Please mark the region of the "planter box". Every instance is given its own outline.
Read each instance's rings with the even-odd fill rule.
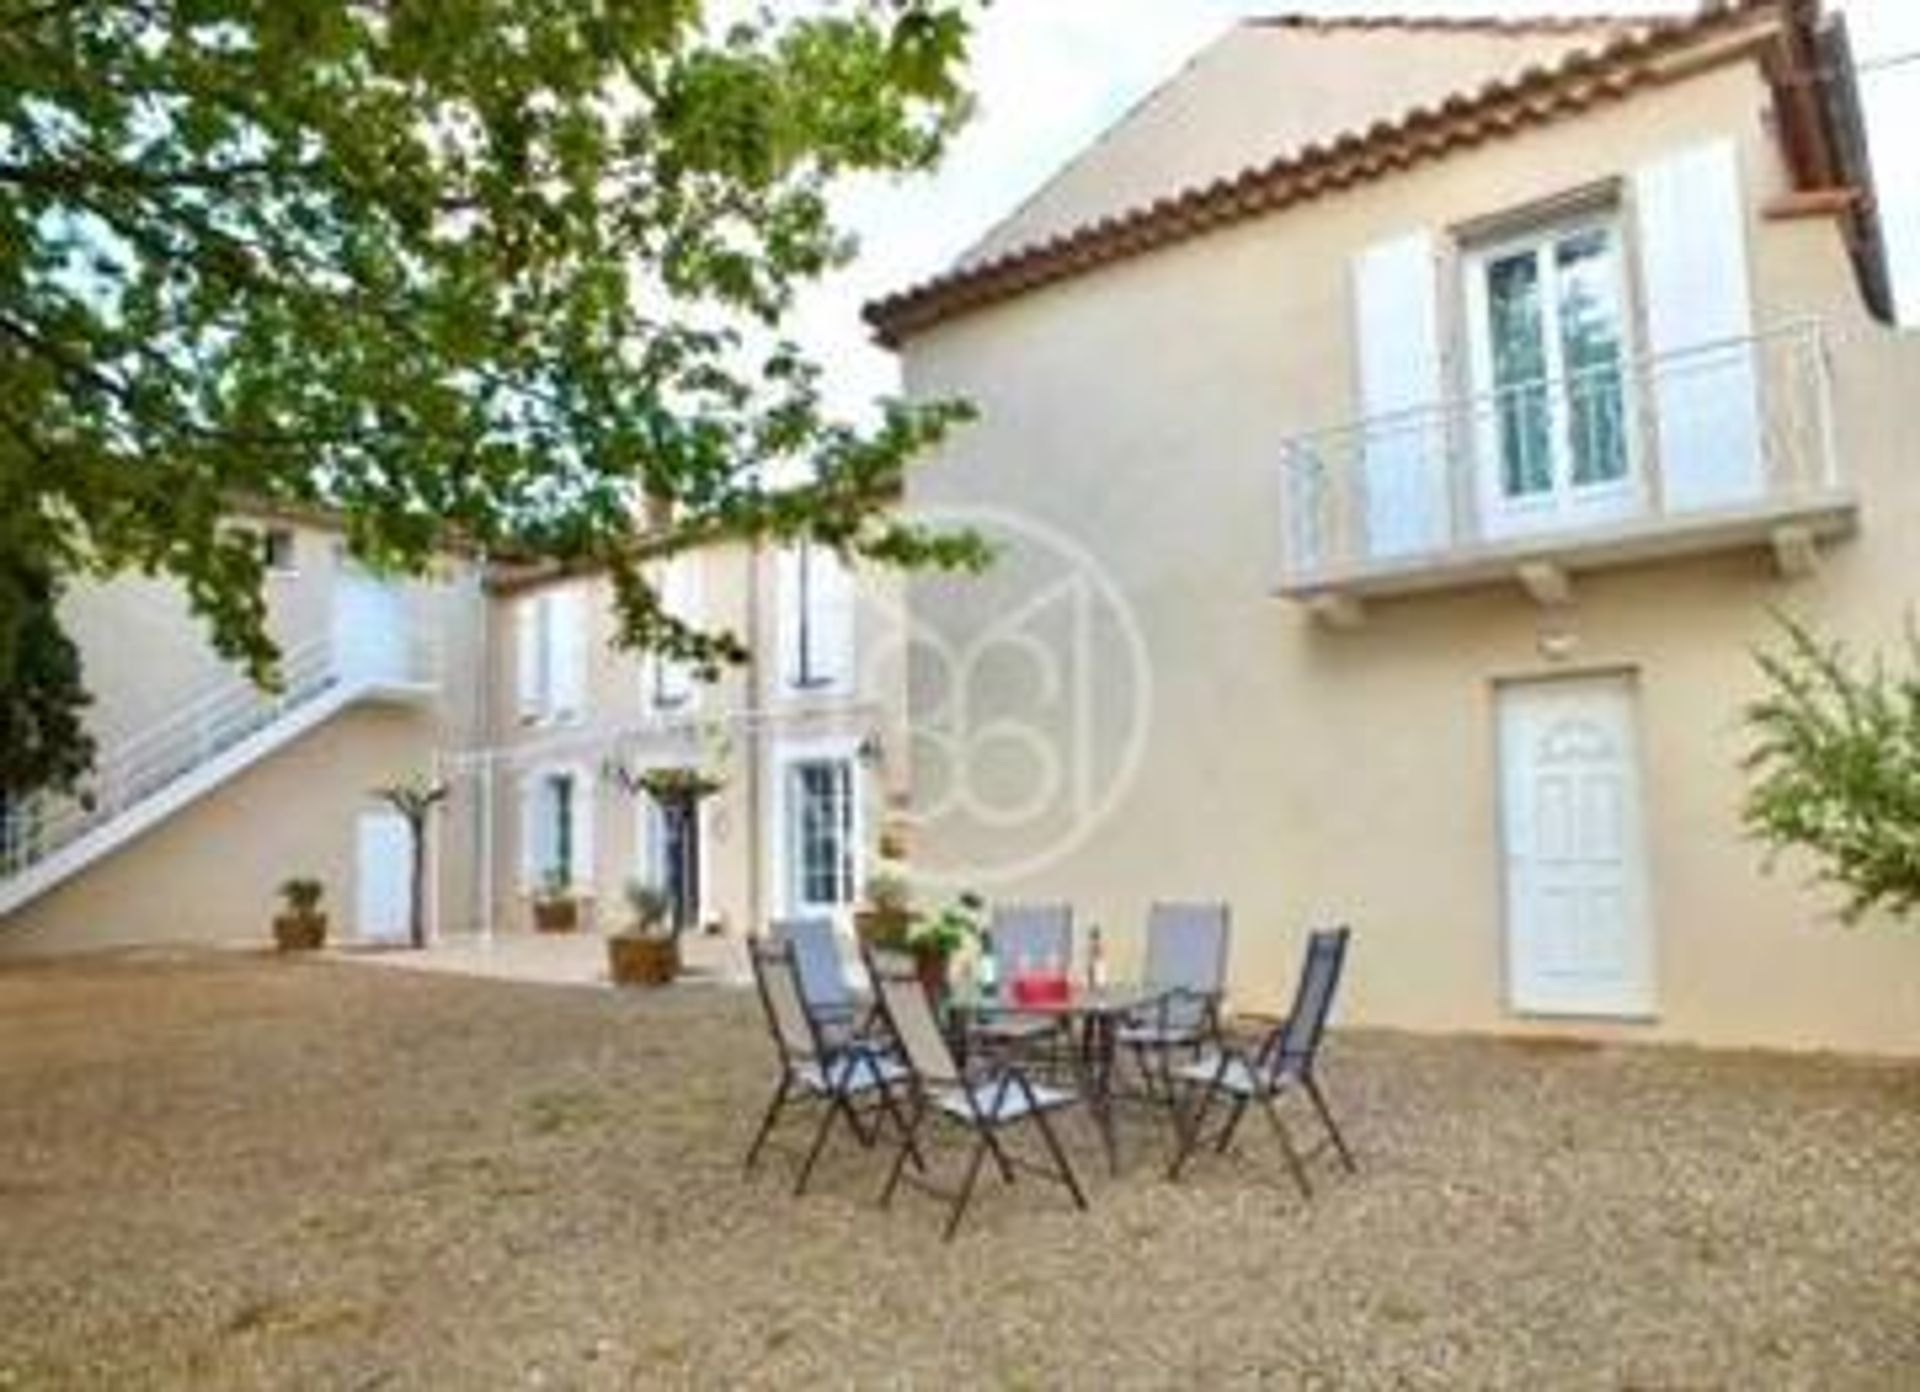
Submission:
[[[861,942],[875,948],[897,950],[904,948],[907,934],[915,917],[910,910],[862,908],[855,911],[853,916],[856,935]]]
[[[323,913],[306,913],[290,912],[277,915],[273,920],[273,932],[277,948],[283,952],[316,950],[324,946],[328,924],[327,916]]]
[[[675,980],[680,970],[680,953],[678,939],[645,937],[636,935],[616,934],[607,939],[610,977],[616,985],[657,986],[667,985]]]
[[[573,898],[559,899],[537,899],[533,901],[532,912],[536,930],[543,933],[569,933],[579,930],[581,914],[581,901]]]

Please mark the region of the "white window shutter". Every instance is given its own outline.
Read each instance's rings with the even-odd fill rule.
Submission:
[[[542,624],[543,599],[536,594],[520,598],[514,606],[516,679],[516,704],[521,721],[539,719],[545,712],[544,663]]]
[[[537,888],[545,858],[546,820],[542,803],[542,779],[527,773],[519,781],[519,879],[523,889]]]
[[[589,891],[595,883],[594,823],[597,804],[596,786],[590,770],[584,767],[571,768],[572,828],[571,861],[567,869],[570,882],[576,888]]]
[[[1444,394],[1438,317],[1436,246],[1432,232],[1421,230],[1370,246],[1353,257],[1352,271],[1360,414],[1367,423],[1359,442],[1369,558],[1408,555],[1440,549],[1447,543],[1451,491],[1445,423],[1441,412],[1423,409],[1438,406]]]
[[[1736,147],[1728,138],[1676,152],[1637,171],[1633,179],[1650,354],[1655,359],[1653,393],[1660,466],[1667,510],[1684,511],[1740,504],[1760,495],[1764,479],[1746,244],[1746,220]]]
[[[832,551],[815,547],[809,558],[812,608],[809,622],[813,673],[822,689],[844,692],[852,689],[855,665],[855,632],[857,593],[853,570]]]
[[[671,561],[657,578],[662,604],[668,613],[686,624],[698,626],[700,622],[700,576],[695,555],[682,555]],[[692,664],[655,654],[650,659],[652,674],[651,698],[660,709],[682,709],[692,701],[698,690]]]
[[[549,647],[551,667],[548,677],[550,692],[550,713],[556,718],[576,718],[585,712],[588,660],[586,592],[576,585],[550,593],[548,620],[551,629]]]
[[[782,689],[791,689],[799,685],[802,669],[801,646],[801,572],[800,553],[798,547],[784,547],[775,553],[775,576],[777,651],[777,684]]]

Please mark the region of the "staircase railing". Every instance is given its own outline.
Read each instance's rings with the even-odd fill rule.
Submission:
[[[341,683],[330,640],[324,635],[282,650],[279,689],[265,692],[242,674],[225,674],[151,725],[100,751],[89,778],[75,794],[34,793],[0,812],[0,879],[15,875],[168,788],[177,781]]]

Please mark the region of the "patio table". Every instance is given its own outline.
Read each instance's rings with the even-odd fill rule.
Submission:
[[[964,1056],[968,1027],[975,1021],[998,1015],[1060,1019],[1076,1038],[1073,1054],[1079,1081],[1108,1159],[1110,1172],[1119,1173],[1119,1156],[1113,1118],[1113,1091],[1118,1023],[1131,1015],[1151,1010],[1172,993],[1169,988],[1141,983],[1110,983],[1097,989],[1074,982],[1062,998],[1021,1001],[1008,988],[984,995],[973,983],[952,988],[945,1003],[958,1054]]]

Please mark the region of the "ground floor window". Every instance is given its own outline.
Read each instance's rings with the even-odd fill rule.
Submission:
[[[830,910],[851,906],[855,897],[854,769],[850,758],[798,759],[787,767],[787,852],[791,897],[797,911]]]
[[[590,863],[587,851],[590,809],[584,802],[585,784],[574,770],[555,770],[537,774],[529,785],[523,810],[525,841],[523,867],[527,880],[534,886],[561,884],[580,887],[590,876]]]

